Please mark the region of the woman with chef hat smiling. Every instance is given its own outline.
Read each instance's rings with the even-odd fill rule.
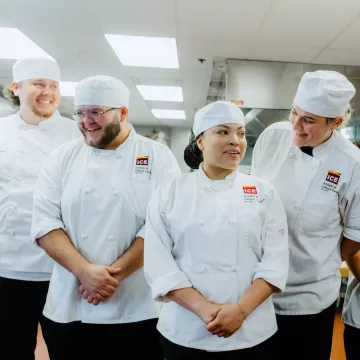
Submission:
[[[288,281],[284,292],[274,296],[274,300],[279,329],[276,338],[279,359],[330,359],[336,302],[339,295],[340,281],[339,269],[342,259],[351,262],[352,257],[360,248],[360,151],[336,130],[348,119],[350,110],[349,103],[355,93],[355,88],[345,76],[335,71],[317,71],[305,73],[301,80],[295,97],[290,115],[290,121],[273,124],[262,133],[257,142],[253,153],[252,174],[270,181],[277,189],[284,204],[288,219],[290,264]]]
[[[145,255],[144,270],[155,300],[164,301],[158,325],[167,360],[188,359],[255,359],[271,358],[270,338],[278,330],[271,295],[282,290],[287,279],[288,261],[287,226],[284,209],[277,193],[269,183],[239,172],[238,167],[246,152],[245,124],[244,116],[240,109],[230,102],[218,101],[204,107],[196,113],[193,128],[194,138],[185,150],[185,160],[190,167],[200,170],[186,174],[162,187],[155,193],[149,206],[146,227]]]

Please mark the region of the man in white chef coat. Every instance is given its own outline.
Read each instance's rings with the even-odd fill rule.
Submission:
[[[2,360],[18,359],[25,360],[34,360],[38,324],[43,322],[42,313],[54,263],[42,250],[31,241],[31,219],[33,203],[33,189],[42,164],[49,153],[62,144],[75,139],[81,135],[75,122],[69,119],[63,118],[57,110],[60,100],[60,71],[57,63],[51,58],[26,58],[18,60],[13,67],[13,80],[12,89],[7,89],[6,94],[13,104],[21,108],[14,114],[0,119],[0,291],[0,341],[1,345],[0,356]]]
[[[44,334],[49,337],[48,348],[52,360],[76,358],[91,359],[100,356],[104,358],[118,357],[125,352],[133,358],[139,359],[145,357],[163,359],[159,345],[156,327],[158,313],[143,271],[144,227],[148,202],[155,188],[162,180],[180,175],[180,170],[174,156],[167,147],[137,134],[134,129],[127,121],[129,101],[129,90],[120,80],[107,76],[95,76],[82,80],[76,88],[74,117],[77,121],[85,139],[66,144],[53,153],[43,167],[35,190],[32,232],[33,239],[56,261],[44,313],[47,318]]]

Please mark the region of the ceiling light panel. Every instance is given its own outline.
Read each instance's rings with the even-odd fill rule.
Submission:
[[[145,37],[141,36],[133,36],[109,34],[105,34],[105,37],[123,65],[126,66],[145,67],[158,68],[179,69],[179,65],[176,42],[174,38]]]
[[[5,59],[12,59],[16,60],[21,58],[30,57],[52,57],[44,51],[24,34],[16,28],[8,28],[0,27],[0,58]]]

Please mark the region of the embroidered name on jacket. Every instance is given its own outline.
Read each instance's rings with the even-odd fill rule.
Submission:
[[[336,192],[336,189],[340,180],[341,175],[342,174],[338,172],[333,170],[329,170],[321,189],[324,191],[332,191]]]
[[[253,202],[256,200],[258,192],[257,193],[257,189],[255,185],[243,185],[244,198],[245,202]]]
[[[139,156],[141,157],[137,157],[136,161],[136,165],[139,166],[148,166],[148,162],[149,158],[148,156]]]
[[[149,168],[149,156],[139,156],[136,158],[135,169],[135,174],[137,175],[146,174],[150,174],[151,172]]]

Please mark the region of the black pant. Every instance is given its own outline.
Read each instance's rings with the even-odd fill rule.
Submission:
[[[360,358],[360,329],[350,326],[345,324],[344,337],[344,342],[346,355],[346,359],[349,360],[359,360]]]
[[[164,356],[159,341],[159,334],[156,328],[157,319],[153,319],[134,323],[120,324],[87,324],[79,322],[65,323],[66,324],[57,323],[45,318],[43,329],[43,334],[46,341],[51,360],[76,360],[83,359],[87,360],[114,359],[128,359],[141,360],[146,359],[163,360]]]
[[[0,277],[0,360],[33,360],[35,357],[34,353],[36,346],[36,341],[39,321],[42,326],[44,318],[42,314],[43,308],[45,303],[49,285],[49,281],[40,281],[42,282],[15,280]]]
[[[336,302],[328,308],[324,310],[319,314],[290,316],[286,315],[277,315],[278,331],[274,337],[274,343],[277,359],[282,360],[329,360],[331,354],[333,331],[336,307]]]
[[[185,347],[175,344],[164,337],[160,335],[160,342],[163,347],[166,360],[274,360],[273,351],[272,338],[271,338],[260,344],[251,348],[221,352],[209,352],[205,350],[202,350]]]

